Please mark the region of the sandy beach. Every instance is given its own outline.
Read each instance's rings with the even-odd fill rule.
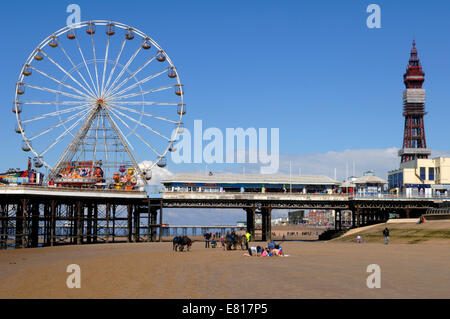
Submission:
[[[450,262],[449,241],[433,241],[420,244],[362,244],[335,242],[286,242],[282,245],[289,257],[277,258],[245,257],[243,251],[224,251],[220,249],[205,249],[203,243],[195,242],[190,252],[173,252],[171,243],[134,243],[67,246],[0,251],[0,298],[7,298],[450,298],[450,272],[448,268]],[[66,285],[67,274],[66,267],[70,264],[78,264],[81,268],[81,289],[69,289]],[[381,268],[381,289],[369,289],[366,285],[367,274],[366,267],[370,264],[378,264]]]

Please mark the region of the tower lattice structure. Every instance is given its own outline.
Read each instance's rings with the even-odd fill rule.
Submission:
[[[399,153],[402,163],[417,159],[427,158],[432,153],[427,147],[425,135],[424,121],[425,109],[425,91],[422,87],[425,78],[425,74],[422,69],[415,44],[414,40],[409,60],[404,77],[404,83],[406,88],[403,92],[403,115],[405,119],[403,145]]]

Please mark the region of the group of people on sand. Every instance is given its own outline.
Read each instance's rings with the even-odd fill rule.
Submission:
[[[260,245],[256,246],[248,247],[248,253],[244,254],[244,256],[248,256],[267,257],[275,257],[279,256],[284,257],[286,256],[282,248],[279,244],[277,244],[272,240],[273,241],[269,241],[266,247],[258,246]]]
[[[217,235],[215,232],[211,233],[212,232],[208,232],[203,235],[203,236],[205,239],[205,248],[217,248],[218,246],[218,242],[216,241],[220,240],[221,244],[221,245],[224,249],[225,245],[225,237],[219,233]],[[230,235],[231,236],[230,232],[227,232],[227,241],[232,241],[231,239],[229,240]]]
[[[215,232],[211,233],[212,232],[207,232],[204,234],[205,242],[205,248],[216,248],[217,244],[216,237],[217,236],[220,234],[215,235],[217,234]]]

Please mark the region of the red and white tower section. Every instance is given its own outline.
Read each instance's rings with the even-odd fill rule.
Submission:
[[[427,148],[426,142],[424,125],[425,105],[425,91],[422,87],[425,77],[422,67],[419,60],[417,50],[415,46],[415,41],[413,41],[413,46],[411,52],[411,56],[404,77],[404,83],[406,87],[403,93],[403,115],[405,119],[403,145],[402,149],[398,153],[401,158],[402,163],[417,159],[422,159],[427,158],[431,154],[431,150]]]

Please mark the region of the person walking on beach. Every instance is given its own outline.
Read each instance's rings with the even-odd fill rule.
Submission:
[[[248,231],[248,229],[245,235],[246,237],[246,248],[248,251],[248,245],[250,241],[251,237],[251,235]]]
[[[210,243],[209,241],[211,237],[211,234],[207,232],[207,234],[206,232],[204,236],[205,238],[205,248],[209,248],[210,247]]]
[[[383,230],[384,239],[384,243],[387,244],[388,244],[389,240],[389,231],[387,227]]]

